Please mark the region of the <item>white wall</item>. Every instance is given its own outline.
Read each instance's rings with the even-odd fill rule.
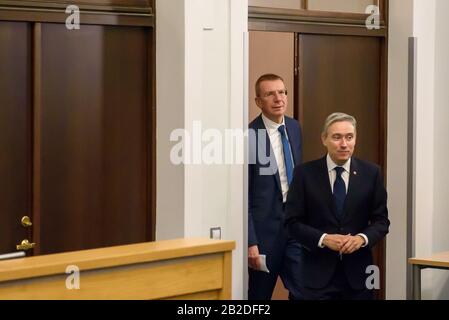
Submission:
[[[417,56],[416,107],[415,141],[414,196],[415,215],[413,235],[414,256],[426,256],[449,249],[449,199],[447,195],[447,183],[449,176],[447,168],[449,124],[449,93],[447,89],[449,78],[449,63],[447,59],[449,52],[449,23],[445,16],[449,10],[449,2],[445,0],[398,0],[390,2],[389,57],[388,158],[388,184],[390,217],[392,224],[387,243],[387,299],[405,299],[406,242],[407,238],[406,229],[407,218],[406,213],[406,167],[402,164],[406,163],[407,87],[407,36],[417,37]],[[449,299],[449,277],[448,272],[428,269],[422,272],[422,299]]]
[[[417,256],[426,256],[449,249],[449,200],[447,196],[447,183],[449,176],[447,169],[447,160],[449,153],[447,138],[449,131],[449,114],[448,110],[449,98],[447,87],[449,76],[449,64],[447,60],[449,52],[448,35],[449,23],[446,16],[449,9],[449,2],[442,0],[414,0],[414,34],[418,39],[417,128],[417,146],[416,191],[416,233],[415,244]],[[422,272],[422,299],[449,299],[449,277],[448,272],[428,269]]]
[[[174,166],[170,160],[170,150],[172,145],[169,140],[170,134],[174,129],[184,127],[185,110],[184,105],[185,89],[184,85],[185,63],[185,27],[184,0],[172,0],[168,1],[158,0],[156,4],[157,17],[156,22],[156,102],[156,123],[157,127],[156,142],[156,191],[157,195],[156,204],[156,240],[180,238],[184,237],[185,232],[183,223],[184,219],[184,166]]]
[[[247,129],[248,125],[248,61],[247,33],[248,27],[248,0],[230,0],[230,10],[231,14],[230,19],[230,75],[229,124],[229,128]],[[227,225],[229,229],[227,235],[227,239],[234,239],[237,243],[237,247],[233,255],[233,278],[232,282],[233,290],[233,299],[242,299],[247,297],[247,223],[248,219],[247,212],[247,180],[247,165],[236,165],[229,168],[229,175],[230,183],[228,186],[229,194],[228,221]]]
[[[387,237],[386,260],[386,299],[406,299],[407,238],[407,165],[407,135],[408,60],[408,37],[412,36],[413,30],[413,2],[409,0],[389,1],[390,24],[389,29],[388,97],[388,129],[387,152],[387,183],[389,216],[391,223],[390,232]]]
[[[434,252],[449,251],[449,202],[448,191],[449,172],[447,162],[449,158],[449,91],[447,87],[449,80],[449,22],[446,15],[449,11],[449,1],[445,0],[436,0],[436,8],[435,49],[435,83],[434,135],[434,168],[433,221],[431,237],[433,243],[432,248]],[[440,271],[432,271],[433,274],[432,285],[433,290],[432,295],[432,299],[449,299],[449,274],[445,269]]]
[[[191,131],[193,121],[201,121],[204,129],[216,129],[223,135],[226,129],[235,128],[242,129],[246,127],[244,120],[244,97],[243,64],[244,60],[243,37],[247,27],[247,2],[236,0],[217,1],[203,0],[186,1],[186,63],[185,128]],[[243,175],[244,165],[189,165],[185,167],[185,212],[184,221],[186,237],[209,236],[210,227],[222,226],[223,238],[237,240],[237,247],[233,255],[233,298],[238,299],[243,298],[243,253],[244,219],[244,186]],[[211,30],[204,30],[205,26]]]
[[[433,253],[432,236],[434,208],[434,146],[434,90],[435,68],[435,0],[414,0],[413,35],[418,38],[417,57],[416,111],[416,162],[415,175],[416,179],[415,208],[415,256],[426,256]],[[422,299],[432,298],[433,287],[431,278],[432,272],[424,271],[422,275]]]
[[[175,128],[185,128],[194,139],[194,121],[200,121],[202,130],[215,129],[224,136],[225,128],[246,128],[244,109],[245,94],[244,71],[244,33],[247,29],[247,1],[235,0],[212,1],[208,0],[157,0],[157,102],[158,126],[157,147],[158,155],[157,178],[157,215],[156,230],[158,240],[176,237],[209,237],[210,227],[222,227],[222,239],[229,239],[237,241],[237,247],[233,254],[233,299],[242,299],[244,292],[244,240],[244,205],[245,197],[243,173],[244,165],[224,165],[188,164],[174,168],[169,162],[170,149],[178,142],[169,142],[170,131]],[[202,148],[210,143],[203,140]]]

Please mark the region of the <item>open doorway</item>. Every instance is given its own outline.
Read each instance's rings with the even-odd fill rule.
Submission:
[[[251,31],[249,38],[249,85],[250,89],[249,100],[249,120],[252,121],[260,112],[254,101],[254,84],[258,77],[265,73],[275,73],[284,78],[289,93],[288,97],[289,105],[287,115],[295,118],[301,123],[303,132],[303,161],[309,161],[325,156],[325,151],[320,140],[321,128],[326,117],[333,112],[344,112],[355,116],[358,122],[358,141],[355,156],[375,163],[381,166],[385,177],[386,141],[386,100],[385,96],[386,80],[386,39],[375,35],[333,34],[331,28],[322,34],[311,32],[283,32]],[[381,271],[381,289],[376,291],[376,298],[385,299],[385,239],[373,249],[374,261]],[[279,280],[272,299],[286,299],[288,294]]]

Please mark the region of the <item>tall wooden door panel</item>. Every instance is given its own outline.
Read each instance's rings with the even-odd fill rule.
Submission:
[[[20,222],[22,217],[26,215],[31,215],[31,195],[30,182],[31,164],[30,160],[31,154],[30,144],[31,134],[30,130],[31,102],[31,83],[30,79],[31,57],[30,44],[31,46],[30,27],[28,23],[16,22],[6,22],[0,21],[0,221],[0,254],[15,252],[17,244],[29,236],[30,231],[23,227]]]
[[[314,160],[325,155],[325,150],[321,143],[320,137],[323,124],[327,116],[334,112],[343,112],[353,115],[358,120],[357,131],[357,142],[355,155],[367,160],[381,164],[380,139],[382,135],[380,125],[380,39],[372,37],[317,35],[299,35],[299,87],[299,113],[303,129],[303,153],[304,161]]]
[[[148,69],[149,32],[144,28],[84,25],[78,31],[68,31],[63,24],[43,24],[41,32],[41,73],[37,90],[41,91],[41,98],[35,113],[36,120],[35,143],[39,150],[35,171],[35,179],[39,182],[33,193],[40,206],[35,206],[35,213],[40,225],[39,233],[36,237],[38,252],[42,254],[147,241],[150,235],[149,214],[149,158],[148,147],[150,143],[149,128],[149,117],[147,93],[150,88]]]

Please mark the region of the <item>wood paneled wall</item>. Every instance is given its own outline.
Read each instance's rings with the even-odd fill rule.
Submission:
[[[47,1],[11,1],[0,1],[0,147],[7,151],[0,159],[0,175],[8,179],[0,182],[1,216],[3,222],[0,226],[0,253],[13,252],[24,238],[35,244],[34,255],[148,241],[154,240],[155,219],[155,121],[154,106],[155,50],[152,1],[141,0]],[[81,24],[79,30],[67,30],[65,7],[69,4],[80,5]],[[30,216],[33,224],[28,228],[19,222],[24,215]]]

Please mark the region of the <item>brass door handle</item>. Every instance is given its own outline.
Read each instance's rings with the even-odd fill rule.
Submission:
[[[23,218],[22,216],[21,223],[23,227],[31,227],[32,225],[32,223],[30,217],[26,216],[24,216]]]
[[[30,243],[28,239],[24,239],[21,243],[20,245],[16,245],[16,249],[18,250],[22,250],[26,251],[34,248],[36,244],[37,243]]]

